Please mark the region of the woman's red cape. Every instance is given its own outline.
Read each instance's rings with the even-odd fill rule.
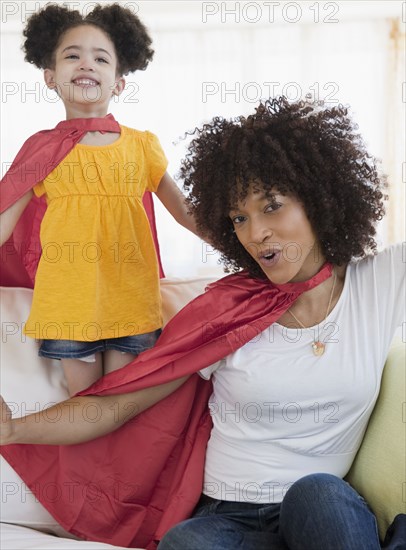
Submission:
[[[0,213],[4,212],[21,197],[53,171],[88,131],[113,132],[120,133],[120,127],[112,115],[101,118],[79,118],[62,121],[54,129],[41,131],[28,138],[18,153],[11,166],[0,183]],[[19,286],[33,288],[36,270],[41,254],[41,248],[39,236],[40,225],[46,209],[46,202],[44,197],[39,198],[34,196],[18,222],[10,239],[0,249],[0,286]],[[160,256],[155,219],[153,200],[150,192],[146,192],[143,197],[143,204],[148,217],[157,254],[160,276],[164,277]]]
[[[0,452],[23,479],[40,501],[64,528],[83,539],[101,541],[116,545],[152,549],[168,529],[191,514],[202,490],[205,451],[211,427],[207,404],[212,384],[193,374],[184,385],[171,395],[112,433],[90,442],[72,446],[16,445],[1,447]],[[268,281],[254,279],[245,273],[228,276],[209,286],[206,292],[191,302],[168,323],[154,348],[145,352],[125,367],[106,376],[80,395],[107,395],[127,393],[166,382],[193,373],[225,357],[252,339],[279,318],[301,293],[318,285],[331,275],[331,264],[327,264],[308,282],[275,286]],[[71,408],[72,421],[80,415],[81,421],[96,422],[104,412],[96,406],[90,405],[80,414],[73,404]],[[55,414],[46,419],[51,423],[58,421]],[[138,404],[129,400],[129,412]]]

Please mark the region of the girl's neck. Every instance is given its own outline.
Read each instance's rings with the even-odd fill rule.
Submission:
[[[77,118],[102,118],[106,116],[108,111],[106,107],[86,105],[85,108],[69,105],[68,108],[65,104],[66,114],[66,120],[69,120]]]
[[[118,133],[107,132],[103,134],[99,132],[87,132],[79,142],[79,143],[83,145],[100,146],[110,145],[116,141],[120,138],[120,134]]]

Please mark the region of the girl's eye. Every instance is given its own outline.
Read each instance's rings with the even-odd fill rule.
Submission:
[[[108,63],[108,61],[104,58],[97,58],[96,61],[100,61],[104,63]]]
[[[67,56],[66,59],[77,59],[79,58],[78,55],[74,54],[71,54]]]

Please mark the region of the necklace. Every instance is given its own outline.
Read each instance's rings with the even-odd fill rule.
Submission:
[[[314,339],[311,345],[314,355],[319,356],[324,355],[326,345],[319,340]],[[336,272],[334,272],[334,278],[329,300],[324,321],[323,330],[325,325],[326,319],[329,313],[332,300],[334,292],[336,281]],[[301,322],[290,309],[288,311],[295,320],[303,329],[307,330],[310,327],[305,327]]]

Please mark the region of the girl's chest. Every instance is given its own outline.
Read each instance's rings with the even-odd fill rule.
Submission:
[[[67,156],[47,177],[44,181],[45,191],[49,200],[63,196],[76,195],[105,195],[141,197],[145,191],[147,179],[146,167],[141,154],[136,152],[130,155],[125,152],[107,151],[101,152],[82,150]]]

